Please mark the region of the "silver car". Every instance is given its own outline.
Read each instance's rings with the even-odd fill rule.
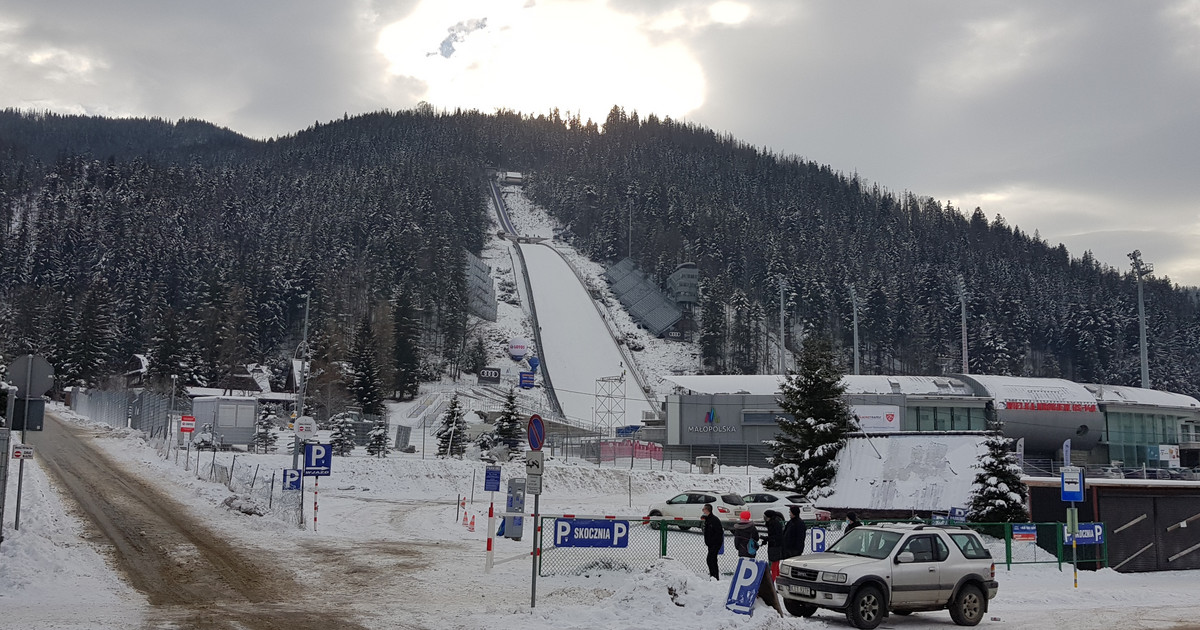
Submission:
[[[974,627],[982,619],[998,589],[991,555],[975,532],[961,525],[880,524],[858,527],[845,534],[825,552],[795,557],[782,561],[776,587],[788,611],[795,615],[809,617],[820,608],[843,612],[854,627],[867,630],[877,627],[889,613],[905,615],[915,612],[948,609],[955,624]]]

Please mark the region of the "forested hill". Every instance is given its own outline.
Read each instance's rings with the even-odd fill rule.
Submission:
[[[707,371],[774,372],[761,340],[778,326],[778,277],[788,285],[787,311],[797,328],[832,331],[849,359],[852,283],[859,297],[864,372],[928,374],[960,370],[957,276],[962,275],[968,293],[971,372],[1067,377],[1077,380],[1138,385],[1136,286],[1131,275],[1068,253],[981,211],[963,212],[916,194],[891,192],[818,164],[764,151],[699,127],[613,110],[602,126],[575,119],[464,112],[420,111],[371,114],[318,125],[284,138],[257,142],[201,121],[141,121],[0,112],[0,200],[6,233],[0,261],[0,352],[5,358],[30,348],[52,355],[66,381],[94,381],[140,353],[148,353],[158,377],[182,371],[189,382],[219,383],[240,362],[279,364],[297,349],[305,294],[313,295],[313,359],[330,366],[350,358],[350,331],[371,313],[385,380],[401,385],[401,340],[420,347],[425,378],[460,361],[471,347],[460,266],[462,250],[479,251],[486,237],[485,164],[527,173],[527,192],[569,226],[577,245],[597,261],[612,262],[630,251],[641,268],[663,279],[680,261],[699,264],[704,288],[701,340]],[[1194,297],[1153,277],[1146,286],[1152,382],[1158,388],[1199,395],[1200,346]]]

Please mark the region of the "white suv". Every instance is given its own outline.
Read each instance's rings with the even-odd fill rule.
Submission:
[[[711,503],[713,507],[713,514],[722,521],[723,526],[728,527],[739,519],[740,512],[745,509],[742,497],[735,493],[722,493],[712,490],[686,490],[664,502],[650,505],[648,515],[652,517],[663,517],[668,520],[675,519],[681,521],[677,525],[683,532],[698,524],[702,516],[702,508],[705,503]],[[660,526],[656,520],[649,524],[656,528]]]
[[[850,623],[861,629],[874,629],[890,612],[905,615],[915,612],[948,609],[954,623],[973,627],[982,619],[997,591],[994,563],[978,534],[962,525],[880,524],[855,527],[824,552],[795,557],[782,561],[776,585],[786,607],[794,615],[809,617],[819,608],[844,612]]]

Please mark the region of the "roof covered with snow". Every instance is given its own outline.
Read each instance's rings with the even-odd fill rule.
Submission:
[[[1186,395],[1135,387],[1089,384],[1082,385],[1102,404],[1120,404],[1132,406],[1150,406],[1164,408],[1175,408],[1193,410],[1200,409],[1200,401],[1192,397]]]
[[[901,394],[913,396],[974,396],[972,389],[962,381],[955,378],[926,376],[845,375],[842,379],[848,394]],[[783,377],[778,375],[687,375],[683,376],[664,376],[664,380],[671,382],[684,389],[700,394],[723,394],[778,395]]]

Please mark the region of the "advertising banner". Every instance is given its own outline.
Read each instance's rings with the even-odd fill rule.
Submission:
[[[852,405],[851,410],[857,417],[863,431],[872,433],[885,432],[900,432],[900,407],[893,405]]]

